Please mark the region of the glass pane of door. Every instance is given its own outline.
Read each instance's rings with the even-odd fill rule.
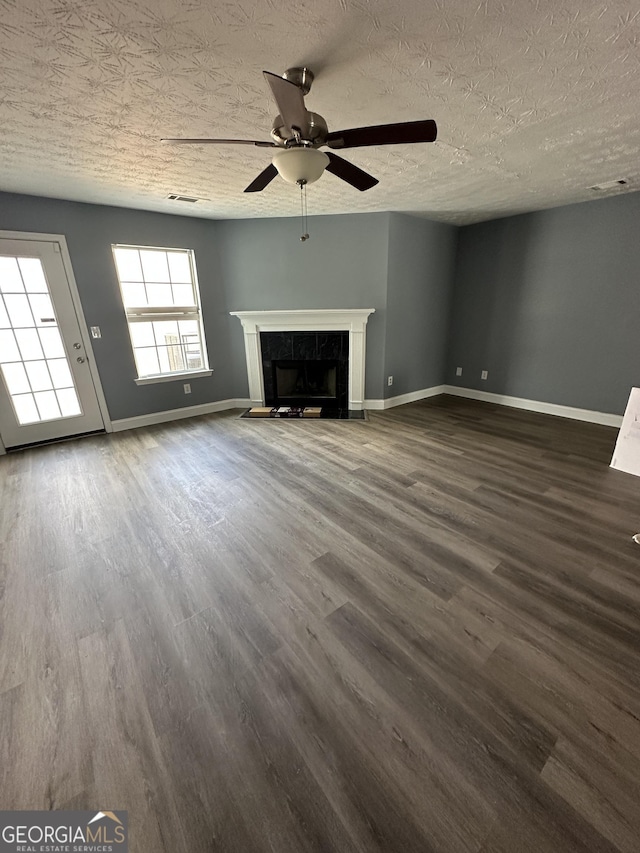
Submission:
[[[64,348],[43,265],[38,257],[0,256],[0,368],[19,426],[81,415],[82,409]]]

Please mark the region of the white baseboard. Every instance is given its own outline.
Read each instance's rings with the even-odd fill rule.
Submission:
[[[620,428],[623,416],[504,395],[480,391],[473,389],[447,385],[441,385],[385,399],[365,399],[364,408],[368,410],[382,410],[444,394],[452,395],[530,411]],[[252,404],[249,399],[240,398],[220,401],[112,421],[113,432],[117,432],[176,420],[238,408],[249,408]],[[0,443],[0,455],[3,449]]]
[[[372,410],[382,410],[436,396],[444,394],[446,386],[440,385],[390,398],[365,400],[364,408]]]
[[[113,432],[117,432],[176,420],[238,408],[248,408],[251,404],[250,399],[231,399],[203,404],[177,409],[158,412],[112,421]]]
[[[606,413],[515,397],[480,391],[473,389],[444,385],[442,393],[457,396],[535,412],[620,428],[622,421],[622,415]]]

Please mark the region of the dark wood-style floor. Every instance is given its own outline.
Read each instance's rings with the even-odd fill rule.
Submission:
[[[560,853],[640,850],[640,549],[629,537],[640,528],[640,479],[608,469],[616,430],[444,397],[370,415],[370,421],[241,421],[235,412],[41,448],[0,458],[1,497],[0,618],[0,808],[127,809],[134,853],[301,853],[306,850],[345,853]]]

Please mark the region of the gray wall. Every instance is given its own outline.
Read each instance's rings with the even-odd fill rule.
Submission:
[[[387,313],[384,397],[391,397],[443,384],[445,380],[445,365],[450,305],[455,264],[458,228],[420,218],[399,214],[391,214],[389,233]],[[389,375],[393,376],[393,386],[389,387],[385,381]]]
[[[464,227],[460,232],[454,296],[452,306],[446,376],[446,382],[480,390],[611,413],[623,413],[631,385],[640,383],[640,335],[637,328],[640,315],[640,241],[637,234],[640,217],[640,194],[632,194]],[[482,369],[489,370],[489,381],[479,380]],[[455,377],[455,366],[463,366],[463,377]]]
[[[230,346],[230,325],[221,278],[215,223],[205,220],[33,197],[0,193],[0,230],[63,234],[66,238],[87,325],[101,326],[102,338],[91,342],[111,418],[118,419],[234,397],[232,373],[228,369]],[[192,394],[185,397],[181,380],[142,386],[135,385],[136,371],[111,251],[113,242],[154,246],[191,248],[195,250],[210,363],[214,370],[213,376],[191,379]]]
[[[300,228],[298,219],[229,220],[216,223],[221,255],[221,268],[229,310],[259,310],[331,308],[375,308],[375,314],[370,316],[367,328],[366,394],[367,398],[382,398],[383,390],[387,287],[387,265],[389,213],[313,217],[309,219],[310,239],[303,243],[299,240]],[[233,317],[232,343],[233,361],[237,366],[236,385],[238,395],[248,394],[242,327],[239,320]]]
[[[636,327],[640,311],[640,246],[636,224],[640,219],[640,194],[631,194],[457,229],[400,213],[312,217],[309,242],[300,243],[298,219],[231,220],[222,222],[0,193],[0,229],[66,235],[87,324],[101,326],[103,338],[94,342],[94,353],[112,419],[116,419],[248,395],[241,324],[228,311],[291,308],[376,308],[367,328],[367,397],[372,400],[416,391],[445,382],[492,392],[606,412],[622,413],[631,386],[640,383],[640,339]],[[191,248],[196,252],[212,377],[192,380],[192,395],[184,396],[181,381],[138,387],[128,334],[111,254],[112,242]],[[482,369],[489,370],[488,382],[479,380]],[[463,377],[455,377],[455,366],[463,366]],[[394,375],[394,385],[389,389],[385,377]]]
[[[241,324],[228,311],[292,308],[376,308],[367,326],[367,397],[382,398],[383,388],[389,214],[314,217],[309,220],[311,240],[299,242],[299,219],[230,220],[222,222],[26,196],[0,193],[0,230],[65,234],[87,325],[100,325],[103,337],[91,343],[112,420],[249,395]],[[191,248],[195,250],[210,365],[214,375],[191,380],[192,394],[185,397],[181,380],[142,386],[135,385],[136,371],[111,252],[112,243]]]

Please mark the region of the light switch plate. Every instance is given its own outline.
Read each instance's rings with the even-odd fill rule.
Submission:
[[[92,326],[90,330],[92,338],[96,339],[101,338],[101,331],[99,326]]]

